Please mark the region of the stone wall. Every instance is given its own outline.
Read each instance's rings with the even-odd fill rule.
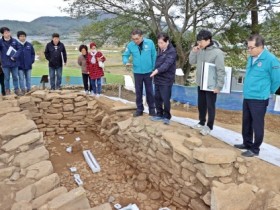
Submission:
[[[10,209],[15,210],[27,210],[38,209],[42,210],[53,209],[70,209],[75,210],[80,208],[85,209],[90,208],[85,190],[81,187],[72,190],[68,192],[65,187],[60,187],[60,179],[58,174],[54,173],[52,164],[49,160],[49,153],[44,145],[43,132],[40,132],[32,119],[30,119],[32,112],[37,111],[36,107],[29,107],[31,112],[22,109],[18,106],[30,103],[33,99],[30,97],[23,97],[18,100],[13,96],[6,96],[4,101],[0,101],[0,163],[0,210],[6,210]]]
[[[127,161],[139,172],[139,176],[135,179],[135,190],[143,192],[152,185],[156,192],[166,200],[165,205],[179,209],[202,210],[211,208],[215,210],[236,209],[241,210],[256,209],[254,204],[264,191],[257,187],[244,183],[244,176],[247,172],[247,163],[244,158],[237,157],[235,151],[229,149],[211,148],[205,147],[198,136],[186,133],[183,125],[169,126],[149,121],[147,117],[132,118],[132,111],[136,107],[112,101],[104,97],[96,98],[72,91],[49,92],[45,91],[37,91],[28,96],[21,97],[18,101],[19,106],[12,106],[11,111],[23,112],[30,115],[31,119],[37,124],[38,132],[46,136],[51,135],[60,135],[88,130],[94,131],[106,142],[112,146],[117,154],[126,157]],[[265,205],[271,210],[280,203],[280,195],[270,192],[270,198]],[[25,189],[30,194],[37,183],[33,184]],[[20,158],[15,163],[21,167],[27,167],[25,162],[21,163]],[[12,139],[14,131],[6,134],[6,139]],[[42,195],[40,194],[30,195],[29,200]],[[4,144],[4,150],[14,147]],[[18,149],[26,149],[26,145],[21,145]],[[29,149],[35,143],[29,143]],[[5,177],[10,177],[11,172]],[[15,171],[11,167],[10,171]]]

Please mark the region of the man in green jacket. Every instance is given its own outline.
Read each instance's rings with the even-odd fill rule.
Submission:
[[[190,52],[189,59],[189,64],[196,64],[196,82],[198,86],[198,100],[199,122],[197,125],[192,126],[193,129],[198,129],[202,135],[208,135],[213,129],[214,122],[215,118],[215,113],[216,109],[215,106],[217,95],[223,87],[224,83],[225,72],[224,59],[224,54],[215,44],[212,39],[212,35],[210,31],[205,30],[201,30],[197,36],[197,45],[193,47],[192,51]],[[215,65],[215,75],[216,81],[213,90],[209,91],[202,90],[202,83],[201,79],[202,73],[205,63],[207,62]],[[205,126],[207,111],[208,113],[208,120]]]
[[[236,148],[248,150],[241,154],[246,157],[251,157],[259,155],[260,147],[263,141],[264,135],[264,121],[270,94],[274,94],[280,86],[280,62],[278,58],[267,50],[264,46],[265,42],[263,37],[258,34],[256,34],[249,36],[247,49],[250,56],[249,57],[247,62],[245,79],[243,89],[243,94],[244,98],[243,103],[242,131],[243,143],[234,145]]]
[[[145,86],[147,103],[149,107],[149,115],[155,116],[155,109],[154,94],[152,82],[152,78],[150,76],[155,67],[156,53],[155,45],[152,40],[143,37],[143,32],[139,29],[134,29],[131,33],[132,40],[127,46],[122,56],[123,64],[127,65],[131,65],[129,62],[129,58],[132,54],[133,62],[133,70],[135,82],[136,100],[137,109],[135,113],[134,112],[134,117],[142,116],[144,109],[142,97],[143,95],[143,83]]]

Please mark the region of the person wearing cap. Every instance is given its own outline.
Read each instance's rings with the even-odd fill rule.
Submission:
[[[20,43],[22,46],[22,52],[19,58],[19,67],[18,71],[19,75],[19,83],[21,91],[22,94],[26,94],[25,93],[30,91],[31,89],[31,76],[32,64],[34,63],[35,59],[35,52],[33,47],[32,44],[27,41],[26,40],[26,33],[23,31],[18,31],[17,34],[18,39]]]
[[[52,36],[52,41],[48,43],[47,43],[44,54],[45,54],[45,58],[49,61],[48,67],[49,65],[49,72],[50,80],[51,90],[61,89],[62,75],[63,65],[66,65],[67,61],[67,55],[66,50],[64,45],[60,40],[59,36],[60,37],[58,33],[53,33]]]
[[[19,56],[20,56],[22,51],[20,43],[15,39],[11,37],[11,33],[9,28],[3,26],[0,30],[2,37],[0,40],[0,50],[2,65],[2,67],[4,74],[5,91],[8,96],[11,93],[10,88],[10,74],[12,74],[13,83],[14,89],[14,91],[16,95],[20,95],[18,77]]]
[[[201,30],[197,36],[197,41],[196,46],[193,47],[189,55],[189,64],[196,64],[196,82],[198,86],[198,103],[199,119],[199,123],[191,127],[191,128],[199,130],[202,135],[208,135],[213,129],[216,109],[215,105],[217,97],[217,95],[223,87],[224,83],[225,72],[224,59],[224,54],[212,39],[212,35],[210,31],[206,30]],[[204,66],[205,62],[211,63],[215,65],[215,72],[217,80],[216,81],[216,87],[211,91],[205,91],[201,89],[202,84],[201,83],[201,76]],[[206,116],[208,112],[207,125],[206,122]]]
[[[104,63],[106,59],[102,53],[103,52],[97,51],[97,48],[96,43],[92,42],[90,44],[90,52],[88,53],[87,60],[87,69],[89,73],[90,81],[91,79],[92,93],[90,93],[94,96],[99,97],[101,93],[102,89],[101,82],[101,77],[104,76],[104,72],[103,67],[104,67]]]
[[[243,96],[242,129],[243,144],[234,144],[235,147],[246,151],[241,153],[242,156],[249,157],[258,156],[260,151],[260,147],[263,141],[264,135],[264,124],[265,116],[269,100],[270,94],[275,94],[280,85],[280,63],[279,59],[265,48],[265,40],[260,34],[251,34],[247,41],[247,48],[249,55],[246,67],[246,72],[243,89]]]
[[[124,65],[131,66],[132,64],[129,63],[129,59],[132,54],[133,61],[133,69],[135,83],[136,99],[136,103],[137,109],[133,116],[135,117],[142,116],[144,111],[143,100],[143,83],[145,86],[147,103],[149,108],[149,116],[156,116],[155,109],[154,91],[153,88],[152,79],[150,76],[155,67],[156,56],[157,56],[156,50],[153,40],[149,39],[143,37],[143,33],[140,29],[136,29],[131,32],[131,36],[132,40],[127,46],[122,56],[122,60]]]

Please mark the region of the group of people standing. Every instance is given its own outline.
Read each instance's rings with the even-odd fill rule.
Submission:
[[[23,31],[18,31],[17,34],[18,40],[11,37],[10,29],[6,27],[2,27],[0,30],[2,37],[0,40],[0,73],[1,89],[2,95],[8,95],[11,93],[10,82],[10,75],[12,75],[13,83],[15,94],[19,95],[24,94],[29,91],[30,91],[31,87],[31,73],[32,65],[35,60],[35,52],[32,44],[26,41],[26,33]]]
[[[15,95],[23,95],[31,90],[31,77],[32,65],[35,60],[35,51],[33,46],[30,42],[26,41],[27,34],[23,31],[18,31],[17,36],[18,40],[12,38],[11,34],[10,29],[6,27],[2,27],[0,30],[2,37],[0,40],[0,52],[1,56],[0,63],[0,79],[1,83],[2,95],[7,95],[11,94],[10,81],[10,75],[12,75],[13,85]],[[67,60],[67,56],[66,51],[64,45],[60,41],[59,34],[55,33],[52,36],[52,41],[47,44],[45,50],[45,56],[48,61],[51,89],[53,90],[61,88],[62,68],[64,63],[66,65]]]
[[[135,83],[136,101],[137,110],[134,114],[134,117],[142,116],[144,109],[142,96],[143,94],[143,88],[145,85],[147,103],[149,108],[149,113],[151,121],[163,121],[163,123],[169,125],[171,117],[170,108],[170,102],[172,86],[175,81],[176,61],[177,55],[176,50],[172,44],[168,35],[164,33],[157,34],[157,43],[159,48],[157,52],[153,41],[143,37],[143,33],[140,29],[136,29],[131,32],[132,41],[127,46],[122,56],[123,63],[126,65],[133,65],[133,69]],[[131,55],[133,58],[133,64],[128,61]],[[155,94],[153,87],[153,81],[155,85]]]
[[[97,47],[96,43],[92,42],[91,42],[89,46],[90,46],[90,50],[87,49],[89,48],[85,45],[80,45],[79,50],[81,54],[78,58],[78,65],[81,66],[82,75],[85,93],[90,94],[94,96],[99,97],[101,93],[102,89],[102,81],[101,79],[103,75],[104,77],[104,63],[106,59],[102,53],[103,52],[97,51]]]
[[[149,113],[151,121],[163,121],[164,124],[169,124],[171,119],[170,108],[170,102],[172,86],[175,80],[176,60],[176,50],[171,43],[167,34],[162,33],[157,36],[158,52],[156,52],[155,46],[152,40],[144,38],[141,30],[137,29],[132,31],[131,35],[132,41],[128,44],[123,56],[123,63],[126,65],[133,65],[133,69],[135,84],[137,109],[133,117],[142,116],[144,110],[142,97],[143,91],[143,83],[145,86],[147,102],[149,109]],[[234,145],[234,147],[247,150],[241,153],[246,157],[251,157],[259,155],[260,147],[263,141],[264,135],[264,120],[268,104],[270,94],[274,94],[280,86],[280,64],[279,59],[265,48],[265,42],[263,37],[257,33],[249,37],[247,41],[247,48],[249,56],[246,68],[246,73],[243,91],[244,95],[243,106],[242,129],[243,143]],[[199,130],[202,135],[208,135],[213,130],[216,110],[216,102],[217,96],[223,88],[225,76],[224,54],[212,38],[211,32],[207,30],[201,30],[197,35],[196,43],[189,55],[189,60],[190,64],[196,65],[196,82],[198,86],[198,108],[199,120],[198,124],[192,126],[193,129]],[[212,91],[202,90],[201,77],[205,62],[207,62],[215,65],[215,71],[216,85]],[[129,58],[132,54],[134,64],[130,64]],[[155,92],[153,89],[153,82],[155,86]]]

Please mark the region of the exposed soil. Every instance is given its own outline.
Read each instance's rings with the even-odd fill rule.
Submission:
[[[134,186],[134,182],[138,174],[127,164],[125,160],[116,154],[114,152],[105,142],[100,141],[98,136],[91,132],[83,132],[85,133],[63,135],[64,139],[61,139],[62,136],[46,137],[46,146],[50,153],[50,159],[54,167],[54,171],[60,176],[61,181],[61,185],[66,187],[68,191],[77,187],[76,183],[73,176],[75,173],[80,174],[81,179],[84,183],[83,186],[87,193],[87,196],[90,202],[91,207],[93,207],[110,201],[114,204],[119,203],[124,207],[131,203],[135,203],[141,209],[145,209],[158,210],[164,202],[163,200],[151,200],[148,194],[152,191],[151,187],[143,193],[136,192]],[[80,137],[79,145],[81,145],[80,149],[84,150],[89,149],[92,153],[101,167],[101,171],[97,173],[93,173],[87,164],[81,150],[76,151],[71,153],[66,152],[66,148],[70,146],[76,141],[77,144],[76,137]],[[77,167],[77,172],[71,174],[70,167]]]
[[[118,203],[125,206],[131,203],[136,203],[141,210],[157,210],[161,207],[166,206],[163,200],[150,200],[149,193],[153,190],[150,188],[143,193],[136,192],[134,186],[134,181],[138,173],[131,166],[127,164],[126,160],[116,154],[106,143],[101,141],[97,135],[91,132],[84,132],[84,133],[64,135],[64,139],[60,139],[59,136],[51,137],[46,137],[46,145],[50,153],[50,158],[53,164],[55,172],[61,177],[61,184],[70,190],[78,186],[74,180],[73,175],[68,168],[72,167],[76,167],[84,183],[85,188],[92,207],[113,200],[113,204]],[[257,158],[246,158],[246,164],[248,171],[239,181],[241,182],[245,181],[267,190],[272,190],[280,194],[280,181],[279,176],[280,172],[280,168],[263,161]],[[241,131],[241,126],[242,112],[236,111],[217,110],[216,121],[216,125],[239,132]],[[90,149],[93,155],[95,156],[101,167],[101,172],[97,173],[93,173],[87,165],[81,151],[74,153],[67,153],[65,149],[74,142],[76,137],[82,138],[80,142],[83,149]],[[280,148],[280,132],[279,128],[280,116],[268,114],[266,116],[265,139],[266,142]],[[179,103],[172,103],[172,115],[197,119],[197,107],[188,107]],[[225,148],[241,152],[231,146],[210,136],[202,136],[203,145],[207,147]],[[103,91],[105,95],[118,97],[119,93],[118,86],[114,87],[104,87]],[[135,94],[122,88],[121,97],[130,101],[135,101]],[[187,126],[181,132],[199,135],[197,131],[193,130]],[[175,129],[179,126],[177,123],[172,122],[170,126]]]

